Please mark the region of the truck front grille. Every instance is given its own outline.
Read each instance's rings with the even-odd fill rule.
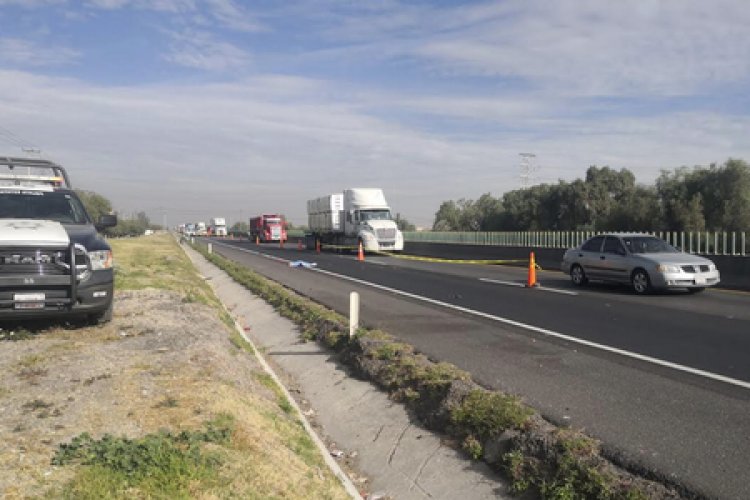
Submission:
[[[0,273],[8,275],[16,275],[20,274],[31,275],[62,275],[69,274],[70,253],[70,249],[44,249],[13,248],[9,249],[0,249]]]
[[[395,240],[396,236],[396,229],[392,228],[380,228],[375,231],[379,240]]]
[[[21,275],[42,276],[70,275],[71,249],[67,248],[0,248],[0,275],[13,276]],[[76,266],[79,279],[85,277],[88,267],[88,257],[86,251],[80,245],[76,245]]]

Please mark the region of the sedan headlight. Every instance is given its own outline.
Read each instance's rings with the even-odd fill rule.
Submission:
[[[680,266],[661,264],[660,264],[656,266],[657,271],[663,273],[679,273],[681,270]]]
[[[112,268],[113,264],[112,252],[108,250],[103,250],[99,251],[92,251],[88,253],[89,258],[91,265],[92,271],[108,269]]]
[[[716,265],[713,263],[712,262],[709,266],[709,270],[712,272],[716,271],[717,269]]]

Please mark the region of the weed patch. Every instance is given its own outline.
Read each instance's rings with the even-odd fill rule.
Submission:
[[[134,497],[186,498],[191,496],[196,482],[203,485],[210,485],[218,480],[218,469],[222,462],[220,452],[206,451],[205,445],[209,443],[223,446],[228,444],[233,428],[233,418],[228,415],[223,415],[207,423],[205,429],[197,431],[183,431],[177,434],[166,431],[148,435],[136,440],[108,435],[96,440],[86,433],[80,434],[68,444],[61,444],[51,462],[59,466],[77,464],[85,466],[64,489],[62,497],[122,497],[127,495]]]
[[[293,407],[286,397],[281,389],[269,374],[265,373],[257,372],[253,374],[259,382],[270,390],[276,395],[278,407],[286,414],[291,415],[295,409]]]

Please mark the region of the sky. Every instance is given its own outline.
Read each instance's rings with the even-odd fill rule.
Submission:
[[[153,222],[171,225],[225,216],[231,224],[261,213],[284,213],[293,224],[306,224],[306,200],[356,187],[381,187],[394,212],[419,226],[430,227],[441,202],[461,198],[476,199],[485,192],[497,197],[521,186],[522,153],[533,153],[531,181],[549,183],[579,179],[591,165],[631,169],[639,183],[652,184],[662,170],[724,162],[730,158],[750,159],[750,6],[746,0],[639,0],[618,2],[591,0],[446,1],[270,0],[0,0],[0,155],[41,155],[65,166],[76,188],[94,191],[108,198],[121,216],[145,210]]]

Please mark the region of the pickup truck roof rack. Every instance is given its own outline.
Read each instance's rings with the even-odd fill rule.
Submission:
[[[0,188],[17,187],[63,187],[68,189],[72,189],[70,181],[64,168],[56,163],[48,160],[28,158],[0,157]]]

